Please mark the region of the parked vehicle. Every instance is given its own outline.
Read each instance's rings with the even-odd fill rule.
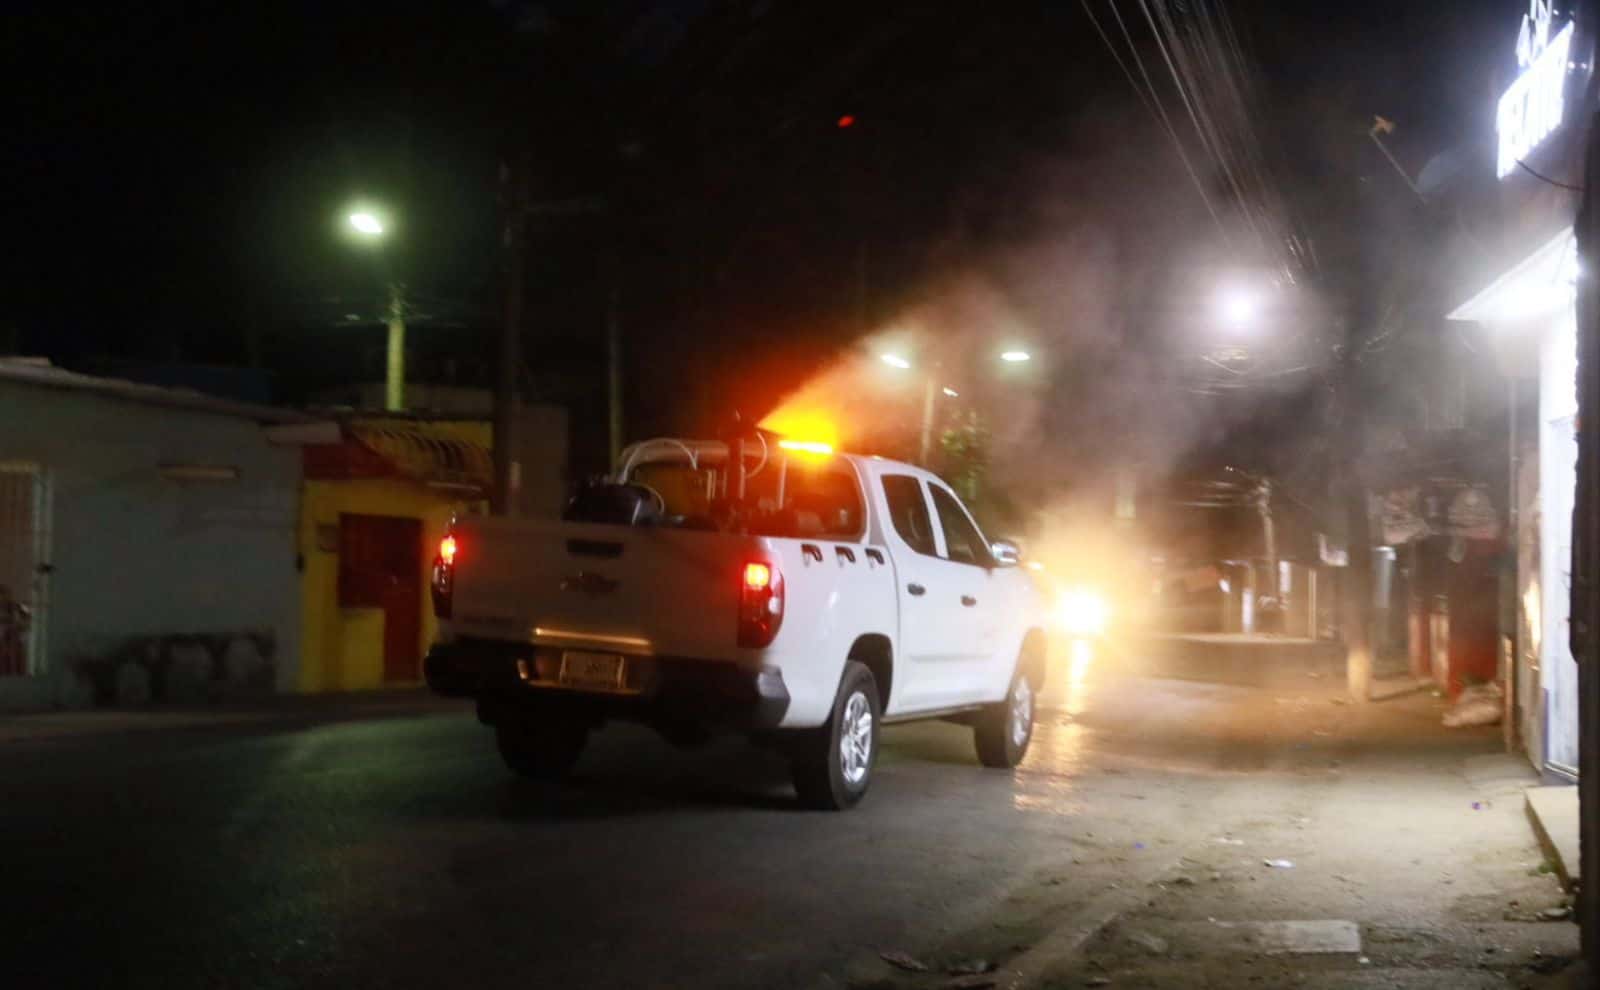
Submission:
[[[428,683],[441,694],[476,697],[480,719],[495,729],[500,753],[511,769],[530,778],[559,779],[575,765],[590,733],[613,717],[648,722],[673,742],[692,743],[729,728],[788,753],[797,792],[808,805],[836,809],[853,806],[868,789],[884,723],[941,717],[973,726],[978,757],[988,767],[1013,768],[1027,751],[1046,667],[1046,605],[1027,570],[1002,563],[1016,548],[991,546],[953,492],[935,476],[914,466],[784,441],[762,434],[732,443],[659,439],[627,449],[614,477],[577,495],[562,522],[490,517],[462,519],[442,543],[432,587],[441,635],[425,661]]]

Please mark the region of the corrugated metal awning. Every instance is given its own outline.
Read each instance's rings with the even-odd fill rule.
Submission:
[[[467,489],[482,493],[492,489],[493,475],[492,455],[486,446],[461,438],[440,435],[398,423],[349,425],[349,432],[355,441],[383,459],[401,476],[434,486]]]

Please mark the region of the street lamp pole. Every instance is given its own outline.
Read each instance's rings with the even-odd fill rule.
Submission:
[[[405,351],[405,318],[404,285],[396,280],[389,283],[389,293],[387,317],[387,340],[385,410],[391,412],[404,411]]]
[[[925,384],[920,434],[919,463],[923,468],[930,468],[931,448],[936,391],[937,387],[933,372],[928,372],[925,376]]]
[[[919,437],[919,464],[926,468],[931,465],[933,436],[937,394],[941,391],[950,398],[956,398],[959,393],[954,389],[946,386],[941,389],[938,363],[922,371],[924,390]],[[904,371],[912,371],[916,366],[902,355],[892,352],[880,353],[880,360],[891,367]],[[1033,357],[1027,351],[1015,348],[999,353],[999,360],[1007,364],[1018,364],[1030,361]]]
[[[391,275],[387,283],[387,298],[385,310],[387,333],[385,395],[384,409],[389,412],[401,412],[404,408],[405,350],[405,286]],[[347,218],[350,228],[360,237],[372,242],[380,248],[387,232],[384,220],[379,214],[362,209],[350,213]]]

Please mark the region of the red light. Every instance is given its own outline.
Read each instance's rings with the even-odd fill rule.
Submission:
[[[856,122],[856,118],[852,115],[847,114],[838,118],[837,123],[837,128],[844,129],[852,127]]]
[[[458,551],[458,543],[453,534],[447,534],[440,541],[438,554],[433,564],[430,585],[430,591],[436,617],[447,619],[451,617],[452,609],[454,574],[454,561]]]
[[[781,625],[784,609],[784,583],[782,573],[775,564],[757,561],[746,562],[743,574],[743,585],[740,593],[737,641],[739,646],[749,648],[765,648],[772,643]]]

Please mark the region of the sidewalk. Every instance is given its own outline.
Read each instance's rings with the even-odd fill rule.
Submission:
[[[1167,988],[1259,986],[1450,988],[1552,986],[1577,952],[1578,930],[1567,918],[1565,895],[1547,871],[1523,813],[1524,791],[1536,779],[1524,761],[1500,751],[1498,729],[1446,729],[1439,723],[1443,702],[1418,692],[1359,707],[1293,698],[1289,704],[1290,750],[1276,752],[1239,821],[1210,824],[1214,840],[1194,846],[1142,907],[1119,916],[1084,944],[1081,952],[1041,971],[1041,985],[1095,985]]]
[[[1503,752],[1499,727],[1444,728],[1444,701],[1421,689],[1392,693],[1384,700],[1356,707],[1324,680],[1308,680],[1300,689],[1199,688],[1184,708],[1145,725],[1133,740],[1122,780],[1143,793],[1178,771],[1185,783],[1162,785],[1189,812],[1184,834],[1150,870],[1134,870],[1144,853],[1129,857],[1124,874],[1109,882],[1083,870],[1089,889],[1044,886],[1030,896],[1055,896],[1048,924],[1008,949],[981,929],[1015,930],[1003,912],[952,939],[919,948],[923,958],[952,961],[981,956],[997,968],[988,984],[976,977],[961,986],[1024,988],[1130,987],[1169,990],[1300,987],[1316,990],[1360,988],[1572,988],[1579,938],[1565,893],[1548,868],[1524,812],[1525,790],[1537,780],[1525,761]],[[933,978],[892,974],[881,986],[919,990],[948,985]],[[1154,806],[1147,824],[1130,833],[1156,849],[1164,843]]]
[[[437,697],[422,687],[384,691],[281,695],[257,701],[200,707],[153,707],[141,709],[103,709],[48,712],[0,717],[0,744],[72,739],[138,732],[233,728],[247,726],[298,725],[469,711],[471,703]]]

